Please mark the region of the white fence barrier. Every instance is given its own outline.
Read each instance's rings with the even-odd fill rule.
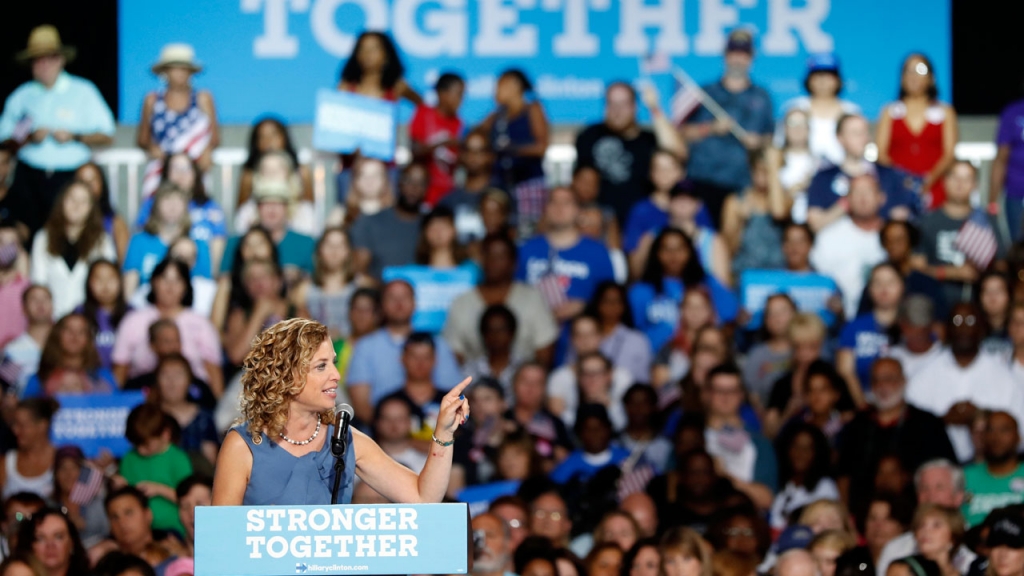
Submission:
[[[114,203],[129,223],[134,222],[140,204],[143,172],[147,161],[145,154],[138,148],[111,148],[96,153],[96,161],[105,168]],[[238,181],[241,165],[246,161],[247,149],[237,148],[218,148],[213,154],[214,165],[208,177],[211,185],[210,196],[224,208],[230,225],[236,204]],[[300,162],[309,166],[312,174],[316,213],[319,221],[323,221],[335,201],[334,175],[336,164],[335,156],[303,148],[298,151]],[[550,145],[544,160],[546,174],[551,184],[569,183],[576,156],[574,146],[567,144]],[[982,169],[983,181],[987,180],[987,167],[995,157],[996,147],[992,142],[961,142],[956,147],[956,157],[968,160]],[[409,160],[409,150],[400,147],[396,157],[400,163]]]

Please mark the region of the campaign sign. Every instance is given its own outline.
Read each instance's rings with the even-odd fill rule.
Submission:
[[[757,328],[761,325],[764,306],[768,298],[774,294],[783,293],[791,297],[800,311],[816,313],[830,326],[836,318],[827,308],[828,301],[837,291],[837,286],[831,278],[819,274],[794,272],[775,270],[747,270],[741,273],[740,282],[741,301],[743,308],[752,316],[748,328]]]
[[[466,574],[468,569],[469,536],[467,506],[463,504],[381,504],[373,505],[222,507],[197,507],[195,514],[195,576],[278,576],[286,574]]]
[[[364,155],[389,162],[393,157],[395,149],[396,125],[396,104],[384,100],[327,89],[322,89],[317,92],[313,136],[313,147],[319,150],[342,153],[350,153],[358,150]]]
[[[108,450],[116,457],[121,457],[132,448],[125,436],[125,428],[128,415],[132,409],[145,401],[144,393],[140,391],[131,391],[109,394],[56,395],[56,398],[60,405],[52,424],[51,440],[54,445],[77,445],[82,449],[86,456],[91,458],[99,455],[102,449]]]
[[[504,480],[485,484],[468,486],[460,491],[457,495],[458,500],[468,503],[470,515],[474,517],[487,511],[491,503],[499,497],[515,495],[521,484],[520,480]]]
[[[413,287],[416,298],[416,307],[412,321],[413,330],[434,333],[440,332],[444,325],[449,307],[457,296],[473,288],[477,284],[478,270],[472,266],[461,266],[450,269],[437,269],[420,265],[386,267],[381,274],[384,282],[400,279],[408,281]]]

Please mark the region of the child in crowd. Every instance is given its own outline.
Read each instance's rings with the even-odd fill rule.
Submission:
[[[126,424],[126,435],[133,448],[123,458],[119,467],[119,480],[136,487],[148,496],[153,514],[153,529],[172,530],[179,534],[184,534],[184,529],[178,516],[176,488],[177,484],[192,474],[193,468],[188,456],[182,449],[175,445],[175,437],[179,431],[173,419],[156,404],[148,403],[134,408],[129,414]]]
[[[455,187],[454,172],[458,163],[459,139],[463,130],[463,124],[458,115],[462,102],[465,85],[464,79],[455,73],[443,73],[438,79],[435,85],[437,101],[435,106],[421,104],[417,107],[409,126],[409,135],[414,161],[426,164],[430,174],[430,182],[425,199],[427,205],[434,206]]]

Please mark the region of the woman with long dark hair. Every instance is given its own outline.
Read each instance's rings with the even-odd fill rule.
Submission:
[[[80,538],[78,528],[61,510],[50,508],[35,513],[22,526],[18,541],[19,552],[34,554],[45,567],[47,576],[86,576],[90,574],[88,556]]]
[[[211,320],[217,329],[223,329],[229,310],[236,306],[247,306],[248,302],[242,279],[242,269],[247,262],[254,259],[269,259],[280,263],[278,249],[269,232],[265,229],[257,226],[245,233],[236,244],[230,270],[226,273],[222,272],[217,280],[217,290],[211,314]]]
[[[96,394],[109,393],[117,389],[116,380],[110,370],[102,367],[95,343],[91,322],[83,314],[71,313],[61,318],[50,332],[43,349],[37,373],[29,379],[23,394],[27,397],[45,396],[52,397],[58,394]]]
[[[105,173],[101,167],[92,160],[78,168],[75,173],[75,179],[83,182],[88,185],[99,208],[103,219],[104,230],[112,237],[118,254],[118,262],[123,261],[130,237],[130,233],[127,223],[115,210],[112,204],[111,194]]]
[[[53,478],[56,449],[50,440],[51,425],[55,414],[59,408],[57,401],[50,398],[30,398],[19,401],[15,408],[11,420],[11,429],[16,441],[16,448],[7,451],[4,457],[4,465],[0,467],[0,484],[4,501],[17,492],[28,492],[36,494],[45,499],[51,496],[53,489]]]
[[[922,179],[920,192],[926,195],[928,208],[940,207],[945,199],[943,176],[955,160],[954,149],[959,137],[956,113],[952,106],[939,100],[934,67],[929,59],[923,54],[915,53],[908,56],[902,64],[899,95],[897,100],[883,108],[876,130],[879,163],[900,168]]]
[[[783,487],[776,495],[771,508],[769,520],[772,531],[780,532],[788,525],[790,515],[797,510],[814,501],[825,499],[836,500],[840,498],[837,485],[832,477],[832,451],[828,440],[820,429],[812,424],[804,422],[797,422],[785,428],[775,441],[775,451],[778,457],[779,486]]]
[[[658,235],[652,244],[641,279],[629,289],[629,301],[637,327],[647,335],[653,350],[659,350],[673,335],[678,320],[680,303],[686,290],[702,286],[709,290],[718,318],[727,322],[735,318],[738,308],[738,304],[734,295],[714,278],[706,273],[698,258],[692,241],[684,232],[675,228],[665,228]]]
[[[234,365],[239,366],[249,350],[253,339],[266,328],[282,320],[295,316],[295,310],[286,297],[283,272],[278,262],[267,259],[254,259],[245,264],[242,271],[242,284],[250,306],[235,306],[228,314],[222,340],[228,360]]]
[[[253,186],[253,177],[263,156],[271,152],[282,152],[288,156],[297,168],[302,184],[301,200],[309,202],[314,201],[311,174],[307,166],[300,164],[299,159],[286,124],[281,118],[271,115],[259,117],[255,122],[250,131],[247,148],[248,152],[247,157],[241,168],[237,203],[238,207],[247,203],[251,197]]]
[[[617,366],[625,368],[637,383],[649,381],[651,365],[653,358],[650,342],[643,333],[635,329],[632,312],[629,306],[627,288],[611,279],[599,283],[583,312],[600,320],[601,343],[600,351]]]
[[[193,297],[188,268],[185,263],[172,259],[164,259],[153,270],[151,283],[152,289],[147,297],[148,306],[128,313],[124,318],[117,332],[112,358],[116,380],[122,384],[130,378],[151,372],[159,361],[149,345],[148,331],[150,326],[160,318],[175,321],[181,335],[181,352],[189,361],[193,371],[197,377],[208,383],[213,394],[219,398],[224,389],[223,376],[221,369],[222,359],[221,342],[216,330],[209,319],[196,313],[190,308]]]
[[[108,369],[112,368],[111,358],[117,328],[125,315],[130,309],[124,298],[122,277],[119,266],[109,260],[97,260],[90,266],[86,281],[86,298],[84,303],[76,308],[73,312],[81,314],[90,321],[95,337],[95,345],[100,357],[101,367]]]
[[[524,237],[530,235],[541,216],[544,208],[546,196],[543,161],[549,142],[549,123],[541,103],[535,98],[533,85],[522,70],[513,68],[506,70],[499,75],[495,94],[496,110],[489,115],[478,128],[489,135],[491,148],[496,154],[493,170],[496,185],[507,192],[516,204],[516,213],[519,233]]]
[[[81,449],[76,446],[63,446],[57,450],[55,457],[53,503],[65,510],[68,518],[79,530],[84,546],[90,547],[100,542],[108,536],[110,528],[104,505],[104,500],[106,493],[105,482],[95,480],[104,478],[102,469],[86,459]]]
[[[117,254],[113,241],[104,229],[101,212],[88,184],[77,181],[73,181],[64,188],[43,228],[34,237],[31,253],[31,278],[33,283],[48,286],[53,296],[55,318],[70,312],[85,300],[85,281],[90,262],[99,259],[116,260]]]

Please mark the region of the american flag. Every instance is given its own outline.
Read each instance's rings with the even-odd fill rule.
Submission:
[[[563,285],[563,278],[550,270],[536,281],[536,286],[545,301],[548,305],[550,310],[554,310],[564,303],[568,301],[566,289]],[[554,267],[554,262],[552,259],[550,266]]]
[[[679,125],[702,104],[702,91],[677,81],[677,88],[671,99],[669,107],[669,116],[674,124]]]
[[[640,62],[640,70],[642,75],[650,75],[668,72],[671,68],[672,64],[671,60],[667,53],[660,51],[655,51],[651,53]]]
[[[968,261],[980,270],[986,269],[995,257],[998,247],[998,240],[985,212],[976,210],[960,229],[954,241],[955,248],[964,254]]]
[[[633,493],[645,491],[647,485],[656,475],[656,471],[652,465],[646,461],[647,460],[642,458],[630,467],[628,461],[624,464],[620,478],[617,487],[617,497],[620,502]]]
[[[90,463],[86,463],[82,466],[79,478],[75,483],[72,488],[69,495],[69,500],[74,503],[82,506],[86,505],[94,499],[102,488],[105,480],[104,474]]]

